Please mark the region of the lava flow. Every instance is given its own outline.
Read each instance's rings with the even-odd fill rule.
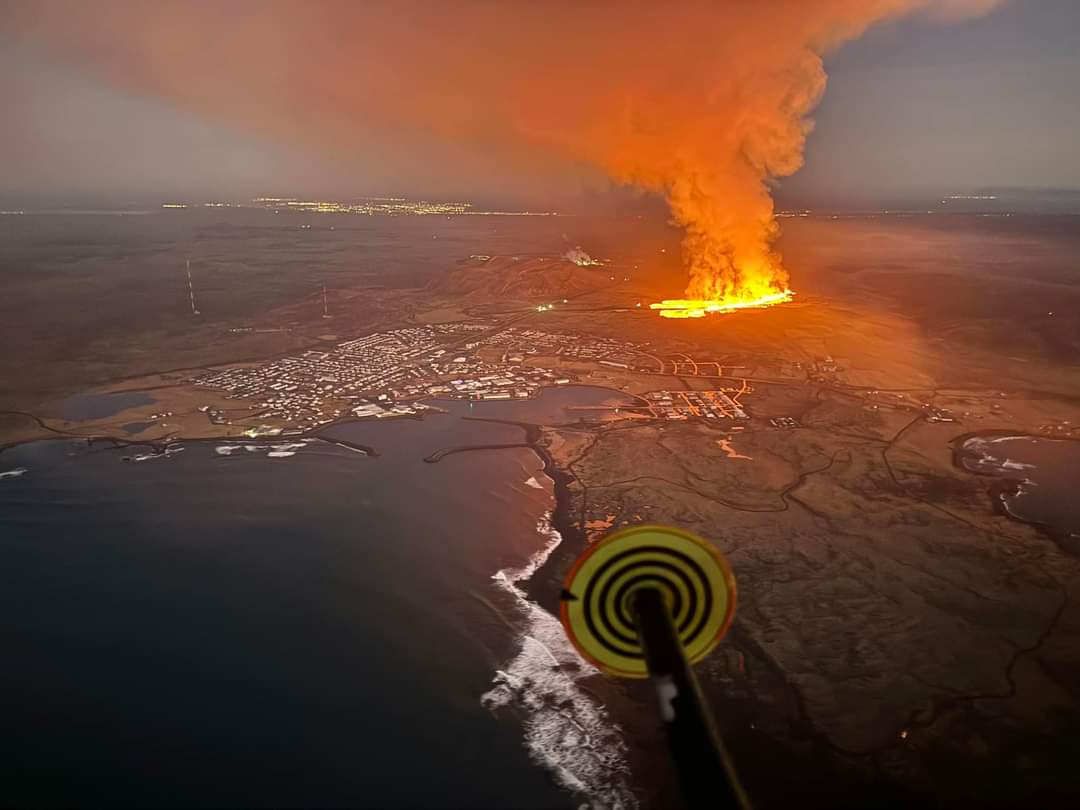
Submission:
[[[745,309],[768,307],[791,301],[795,293],[789,289],[784,290],[750,299],[699,300],[687,299],[666,299],[658,303],[650,304],[650,308],[658,311],[662,317],[679,319],[704,317],[709,314],[730,312]]]

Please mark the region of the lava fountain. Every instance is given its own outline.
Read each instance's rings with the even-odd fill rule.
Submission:
[[[701,318],[707,315],[773,306],[790,301],[794,295],[780,256],[771,247],[779,231],[773,212],[773,203],[763,178],[758,176],[745,179],[741,198],[733,207],[721,201],[721,196],[699,193],[681,194],[678,187],[669,189],[667,196],[677,224],[684,226],[683,255],[689,276],[685,298],[669,299],[650,305],[664,318]]]
[[[787,288],[783,290],[766,294],[753,298],[731,298],[715,300],[701,299],[666,299],[656,303],[650,304],[650,308],[658,311],[661,317],[679,319],[700,318],[710,314],[727,313],[744,309],[758,309],[773,306],[791,301],[796,293]]]

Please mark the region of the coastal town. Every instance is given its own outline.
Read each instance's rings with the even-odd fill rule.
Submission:
[[[194,377],[189,381],[199,387],[222,392],[227,399],[247,400],[250,420],[270,420],[279,426],[266,426],[265,433],[297,434],[345,418],[382,418],[415,414],[427,408],[424,399],[459,399],[481,401],[533,398],[543,387],[568,385],[580,381],[583,369],[593,367],[621,374],[655,370],[657,360],[647,345],[610,338],[548,332],[530,328],[494,328],[484,324],[458,323],[408,327],[374,334],[261,364],[233,366]],[[699,417],[709,419],[748,419],[740,397],[752,390],[746,382],[732,379],[733,387],[685,391],[654,390],[637,397],[640,403],[627,409],[638,417],[677,420]],[[203,407],[212,423],[227,419],[221,408]]]

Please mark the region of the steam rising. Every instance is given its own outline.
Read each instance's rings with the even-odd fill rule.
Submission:
[[[745,301],[786,290],[788,277],[773,246],[777,233],[769,184],[800,169],[812,111],[826,87],[822,55],[881,21],[921,10],[947,19],[985,12],[998,0],[718,0],[682,3],[529,2],[381,3],[211,3],[157,1],[22,5],[8,9],[11,22],[72,58],[90,63],[113,81],[262,133],[347,152],[370,143],[371,135],[388,139],[416,134],[432,135],[478,150],[499,150],[519,161],[543,162],[553,156],[594,164],[615,180],[665,194],[675,222],[684,229],[684,258],[689,276],[687,297],[709,301]]]
[[[596,266],[604,264],[603,261],[594,258],[580,247],[576,247],[567,251],[563,254],[563,258],[568,260],[579,266],[585,267],[588,266]]]

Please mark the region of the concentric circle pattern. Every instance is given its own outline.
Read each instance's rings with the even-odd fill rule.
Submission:
[[[703,659],[723,637],[735,610],[735,581],[725,560],[711,544],[689,533],[663,526],[640,526],[616,532],[589,547],[570,571],[562,592],[561,619],[568,635],[583,656],[605,672],[625,677],[645,677],[649,674],[635,625],[633,606],[634,593],[644,588],[655,588],[662,593],[689,663]]]

